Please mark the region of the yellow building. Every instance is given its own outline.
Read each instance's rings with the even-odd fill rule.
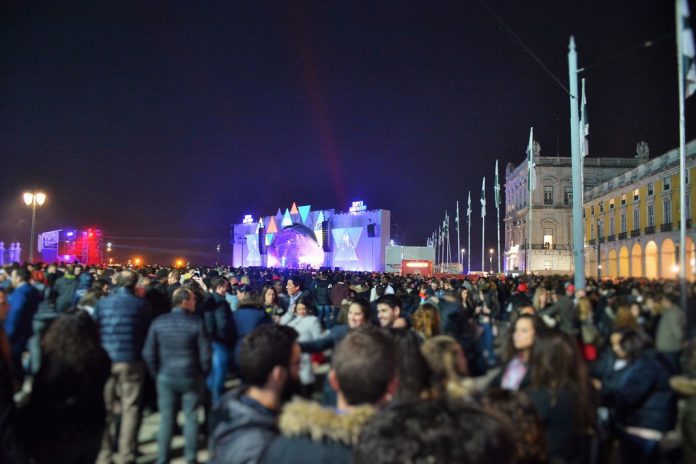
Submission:
[[[615,277],[677,278],[679,269],[678,262],[680,215],[679,190],[679,149],[673,149],[585,192],[583,213],[585,228],[585,268],[588,276],[607,278]],[[694,242],[696,235],[692,222],[696,209],[696,189],[691,189],[691,181],[696,173],[696,139],[686,144],[686,205],[687,209],[686,274],[688,279],[693,280],[696,276],[696,258]],[[647,144],[641,143],[638,150],[647,156]]]

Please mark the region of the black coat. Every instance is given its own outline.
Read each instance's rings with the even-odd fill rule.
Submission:
[[[235,347],[237,336],[237,331],[235,321],[230,306],[225,297],[213,292],[208,294],[203,306],[203,316],[207,332],[212,342],[219,343],[231,349]]]

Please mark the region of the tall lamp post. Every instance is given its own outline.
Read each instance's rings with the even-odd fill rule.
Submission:
[[[41,206],[45,203],[46,197],[44,193],[40,192],[36,192],[30,193],[28,192],[23,194],[23,199],[26,205],[32,207],[32,215],[31,228],[30,243],[29,262],[34,263],[34,243],[35,229],[36,207]]]
[[[492,275],[493,271],[493,258],[494,250],[495,249],[491,248],[489,250],[490,272]]]
[[[462,267],[462,271],[463,275],[465,273],[464,264],[464,259],[466,251],[466,249],[465,248],[461,248],[461,257]]]

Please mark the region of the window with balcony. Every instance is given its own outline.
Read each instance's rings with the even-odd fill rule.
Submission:
[[[544,204],[547,205],[552,205],[553,203],[553,186],[544,186],[543,193],[544,191]]]
[[[653,227],[655,226],[654,213],[654,205],[648,205],[647,211],[648,219],[647,217],[648,221],[647,220],[648,227]]]
[[[654,193],[654,182],[649,182],[647,186],[647,192],[648,196],[652,196]]]
[[[665,224],[671,224],[672,222],[671,200],[666,198],[663,202],[664,221],[662,222]]]
[[[621,205],[624,206],[626,205],[626,202],[627,196],[625,193],[621,195]]]
[[[671,176],[668,176],[663,178],[663,191],[669,191],[671,188]]]
[[[626,233],[627,231],[627,221],[626,214],[624,213],[622,213],[620,217],[620,232],[622,233]]]
[[[640,212],[639,208],[634,208],[633,213],[633,230],[635,230],[640,228]]]
[[[609,209],[612,210],[614,209],[615,205],[615,200],[613,199],[611,199],[609,203]]]
[[[564,204],[567,205],[572,205],[572,197],[573,199],[572,191],[572,187],[568,186],[564,187]]]
[[[633,192],[633,201],[639,201],[639,189],[635,189]]]
[[[609,221],[609,234],[613,236],[614,234],[615,236],[615,221],[613,216],[612,216]]]

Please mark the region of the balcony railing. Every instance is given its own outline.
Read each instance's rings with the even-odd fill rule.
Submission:
[[[645,234],[647,235],[654,234],[655,232],[655,226],[647,226],[645,229]]]
[[[672,231],[672,223],[663,223],[665,224],[661,224],[660,229],[661,232],[667,232]]]
[[[607,241],[610,242],[611,242],[615,241],[616,237],[614,234],[607,236]]]
[[[619,240],[623,240],[627,238],[627,232],[621,232],[620,234],[619,232],[618,238]]]
[[[639,237],[640,235],[641,230],[639,228],[637,229],[631,230],[630,235],[632,238],[635,237]]]

